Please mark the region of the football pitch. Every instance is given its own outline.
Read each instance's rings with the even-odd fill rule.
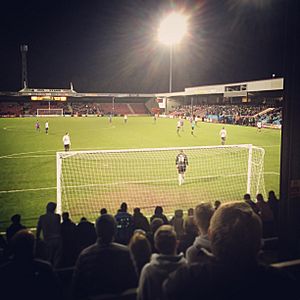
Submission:
[[[22,215],[22,223],[28,227],[35,226],[39,215],[44,213],[47,202],[56,200],[56,151],[63,151],[62,138],[66,131],[70,133],[71,141],[71,150],[95,150],[174,147],[207,146],[220,145],[220,138],[219,134],[222,124],[205,123],[199,122],[192,136],[190,123],[185,120],[184,129],[178,136],[176,130],[177,119],[169,119],[159,118],[155,124],[152,117],[129,117],[126,125],[122,117],[115,117],[110,125],[108,117],[85,117],[79,118],[60,117],[56,118],[48,118],[49,124],[49,134],[45,135],[44,126],[47,118],[40,118],[41,132],[36,131],[35,126],[36,118],[8,119],[0,119],[0,138],[1,142],[0,155],[0,231],[4,230],[8,226],[10,217],[14,214],[18,213]],[[264,173],[265,191],[274,190],[277,195],[279,190],[280,147],[281,130],[263,129],[258,133],[256,128],[231,125],[226,125],[228,135],[226,144],[252,144],[265,149]],[[183,185],[180,191],[176,183],[175,157],[170,170],[170,176],[174,176],[174,188],[176,193],[182,193],[182,202],[184,202],[184,195],[188,193],[193,194],[193,184]],[[96,204],[84,202],[75,204],[81,206],[91,206],[98,211],[106,205],[98,199]],[[154,199],[158,189],[166,190],[166,185],[160,182],[156,182],[152,192]],[[121,195],[116,207],[123,201],[127,201],[125,193]],[[145,203],[143,207],[151,207],[160,203]],[[174,209],[182,208],[179,203],[174,203]],[[129,201],[129,209],[132,213],[132,208]],[[199,201],[204,201],[199,194]],[[141,179],[142,173],[137,176]],[[115,214],[116,210],[109,213]],[[136,189],[134,193],[140,193]],[[193,196],[197,198],[197,193]],[[161,205],[166,204],[162,201]]]

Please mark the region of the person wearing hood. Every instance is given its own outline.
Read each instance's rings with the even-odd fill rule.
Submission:
[[[200,262],[203,251],[211,251],[211,243],[208,237],[208,230],[211,218],[214,212],[213,206],[208,202],[205,203],[200,203],[196,208],[194,213],[195,221],[197,225],[199,231],[199,235],[195,239],[193,245],[188,248],[186,252],[186,256],[188,263]]]
[[[139,282],[138,293],[137,300],[151,300],[162,299],[162,284],[164,280],[168,278],[169,274],[171,273],[181,266],[188,264],[182,254],[177,255],[177,240],[176,233],[173,227],[169,225],[162,225],[156,232],[154,238],[155,246],[159,253],[152,254],[150,262],[144,266],[142,270]]]
[[[164,300],[200,300],[198,299],[208,300],[231,299],[229,300],[278,299],[299,299],[299,295],[297,281],[295,277],[287,271],[270,265],[261,263],[259,259],[259,253],[261,248],[262,230],[262,223],[261,219],[246,202],[241,201],[239,202],[231,202],[222,204],[214,213],[211,219],[208,233],[211,244],[211,255],[206,257],[202,257],[201,262],[188,264],[178,269],[169,276],[163,284],[163,292]]]

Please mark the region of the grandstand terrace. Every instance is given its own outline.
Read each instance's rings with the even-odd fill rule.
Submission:
[[[63,109],[64,115],[67,116],[74,116],[93,115],[98,116],[111,114],[118,115],[149,115],[150,111],[146,104],[149,99],[148,97],[134,98],[119,98],[105,97],[99,98],[95,97],[91,98],[83,97],[68,97],[67,101],[59,101],[51,99],[47,100],[31,100],[29,96],[25,97],[19,97],[17,102],[15,97],[9,96],[0,96],[0,117],[18,117],[35,116],[38,109]],[[156,104],[153,100],[152,102]]]
[[[203,120],[203,121],[212,122],[251,126],[255,126],[258,120],[262,121],[262,122],[265,127],[270,126],[275,128],[277,126],[281,126],[282,122],[282,107],[275,107],[271,104],[267,105],[253,106],[250,104],[230,105],[232,104],[222,105],[210,105],[205,104],[201,105],[195,105],[192,107],[188,105],[179,106],[173,111],[169,114],[174,117],[182,117],[189,118],[190,116],[197,117]]]
[[[163,114],[173,117],[194,115],[208,121],[244,125],[254,125],[259,118],[266,125],[280,125],[282,118],[281,114],[283,85],[283,78],[274,78],[263,80],[186,88],[184,91],[172,93],[138,94],[100,93],[79,93],[72,89],[47,89],[25,88],[17,92],[0,92],[0,117],[36,116],[38,109],[63,109],[63,116],[100,116],[112,114],[117,115],[149,115],[153,111],[158,111]],[[164,99],[165,103],[157,103],[156,98]]]

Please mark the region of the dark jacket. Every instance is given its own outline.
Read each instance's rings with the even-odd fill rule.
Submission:
[[[126,245],[128,244],[133,233],[134,228],[134,224],[132,215],[125,211],[119,211],[115,216],[115,218],[117,225],[115,237],[115,241],[122,244]]]
[[[77,224],[76,233],[77,248],[78,254],[84,249],[95,243],[97,238],[94,224],[88,221],[81,221],[81,222]]]
[[[140,213],[134,213],[133,217],[134,229],[141,229],[145,231],[145,232],[149,232],[150,230],[150,225],[148,220],[143,214],[139,212]]]
[[[27,228],[23,225],[19,223],[17,224],[11,224],[6,230],[6,236],[8,243],[14,235],[14,234],[23,229],[25,229]]]
[[[242,299],[250,300],[257,299],[297,299],[298,293],[296,286],[296,282],[284,272],[274,268],[254,263],[252,266],[244,267],[234,266],[230,264],[224,264],[213,258],[203,259],[203,263],[196,263],[180,268],[175,272],[164,282],[163,289],[165,295],[165,299],[170,299],[174,300],[181,299],[208,299],[212,300],[217,299],[235,300]]]
[[[74,266],[75,264],[78,253],[77,251],[76,236],[76,230],[77,228],[75,223],[74,223],[70,220],[66,220],[61,224],[62,246],[62,266],[65,267]]]
[[[98,240],[96,243],[85,249],[81,253],[76,264],[72,282],[72,294],[74,299],[88,298],[88,296],[113,293],[119,293],[128,289],[137,287],[137,277],[131,257],[127,246],[115,243],[103,244]]]
[[[159,218],[162,219],[162,220],[164,224],[164,225],[168,225],[169,223],[168,219],[167,219],[166,215],[162,214],[155,214],[150,217],[150,222],[152,222],[155,218]]]

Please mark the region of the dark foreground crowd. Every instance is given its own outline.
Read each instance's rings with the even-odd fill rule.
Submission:
[[[284,271],[270,266],[263,258],[263,240],[277,235],[278,203],[274,192],[270,192],[268,202],[259,194],[255,203],[247,193],[242,201],[221,204],[219,200],[214,204],[204,202],[189,210],[185,219],[182,210],[177,210],[171,220],[163,214],[163,207],[156,207],[154,214],[149,221],[141,212],[139,208],[135,208],[133,216],[127,211],[127,203],[122,203],[116,216],[110,215],[104,207],[94,225],[83,217],[77,226],[69,217],[67,211],[61,215],[55,213],[56,204],[49,201],[45,214],[40,216],[37,226],[36,235],[22,225],[20,215],[13,216],[11,225],[7,228],[6,241],[2,238],[1,245],[3,254],[0,269],[1,299],[113,299],[108,295],[114,295],[114,299],[261,299],[299,299],[295,278]],[[58,275],[65,272],[71,274],[68,284]]]

